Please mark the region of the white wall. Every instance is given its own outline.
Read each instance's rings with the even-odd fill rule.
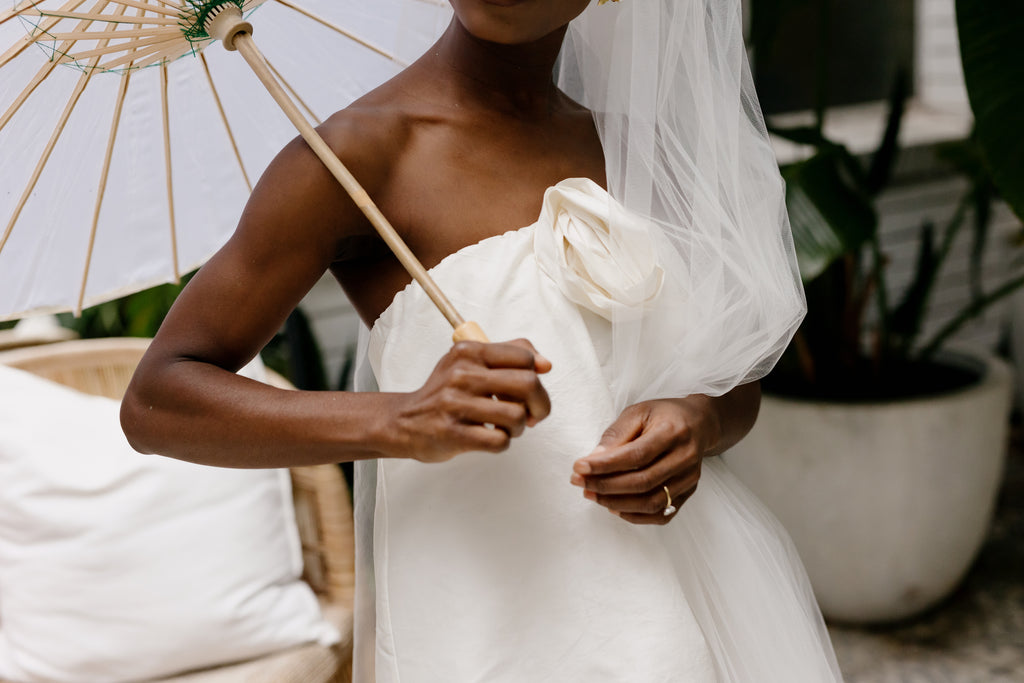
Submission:
[[[896,187],[883,194],[879,201],[881,239],[884,252],[890,260],[888,267],[888,281],[891,300],[898,301],[909,285],[916,267],[921,225],[927,220],[937,226],[936,240],[955,213],[957,204],[968,186],[965,180],[954,177],[940,178]],[[936,284],[924,330],[925,339],[938,330],[970,303],[968,254],[970,253],[973,215],[969,214]],[[986,291],[992,290],[1008,278],[1015,253],[1010,244],[1020,229],[1020,224],[1005,204],[997,204],[994,210],[988,248],[984,254],[982,280]],[[1005,329],[1008,301],[992,307],[982,316],[966,326],[955,336],[955,340],[993,350]]]
[[[916,0],[915,13],[916,32],[915,55],[915,92],[918,100],[927,106],[945,110],[963,111],[969,108],[966,92],[964,88],[955,17],[955,0]]]

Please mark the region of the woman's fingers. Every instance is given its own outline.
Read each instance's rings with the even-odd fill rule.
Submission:
[[[477,396],[494,397],[500,400],[520,403],[526,408],[527,416],[536,422],[546,417],[550,412],[550,400],[536,373],[532,370],[510,369],[488,369],[477,366],[472,366],[453,372],[453,382],[466,393]]]
[[[503,346],[507,345],[516,346],[528,351],[532,355],[533,363],[533,370],[538,373],[544,374],[550,371],[552,367],[551,362],[536,350],[532,343],[525,339],[521,338],[493,346]]]
[[[671,505],[677,509],[696,491],[700,476],[699,467],[684,475],[676,478],[656,489],[641,494],[629,495],[617,495],[599,494],[592,491],[586,491],[584,496],[630,521],[640,521],[641,523],[662,524],[670,520],[674,513],[664,514],[670,501],[663,487],[667,486],[671,495]]]
[[[510,400],[523,402],[528,412],[528,425],[532,427],[550,414],[550,400],[537,375],[548,372],[551,368],[551,363],[537,352],[529,341],[522,339],[504,343],[484,344],[472,342],[461,342],[452,348],[457,360],[453,369],[454,381],[468,391],[482,395],[491,395]]]
[[[475,360],[490,368],[513,368],[526,369],[543,374],[551,370],[551,363],[538,352],[528,340],[518,339],[507,342],[486,344],[477,342],[459,342],[453,346],[452,353],[457,357]]]
[[[639,525],[664,525],[669,523],[675,515],[666,516],[662,513],[652,514],[621,513],[617,515],[625,521]]]
[[[668,451],[674,447],[680,437],[678,432],[665,423],[655,423],[639,426],[643,430],[638,436],[620,445],[609,447],[599,447],[590,455],[577,461],[573,468],[575,472],[586,477],[631,472],[646,468]]]
[[[457,416],[460,422],[469,425],[491,425],[506,432],[513,437],[520,436],[527,425],[528,413],[523,403],[482,397],[465,400],[463,405],[457,410]]]
[[[604,506],[627,521],[648,524],[665,524],[676,512],[670,508],[670,515],[663,514],[669,505],[666,487],[671,495],[671,506],[677,510],[695,490],[700,477],[701,463],[707,452],[704,444],[708,442],[707,422],[687,399],[662,399],[648,401],[628,407],[603,435],[597,448],[589,455],[574,462],[570,483],[584,488],[584,497]]]
[[[551,363],[540,356],[527,340],[517,341],[493,344],[459,342],[439,362],[423,387],[402,397],[393,420],[400,444],[399,455],[430,462],[443,461],[469,450],[501,451],[507,448],[509,439],[521,435],[526,427],[535,425],[551,412],[550,398],[537,375],[551,369]]]
[[[687,442],[653,461],[649,466],[642,469],[609,475],[595,475],[583,477],[574,472],[571,483],[597,493],[611,495],[639,495],[658,489],[667,482],[695,469],[699,472],[700,458],[696,448],[691,442]]]
[[[498,453],[508,449],[512,438],[509,433],[502,429],[488,428],[482,425],[463,424],[459,427],[460,437],[466,451],[480,451]]]

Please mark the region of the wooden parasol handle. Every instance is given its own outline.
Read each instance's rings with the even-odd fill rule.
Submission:
[[[453,338],[454,342],[467,341],[489,342],[487,337],[475,322],[464,320],[363,188],[296,106],[273,74],[268,64],[252,38],[252,25],[244,20],[240,10],[229,5],[211,21],[207,29],[211,36],[222,41],[226,49],[239,52],[313,151],[351,197],[407,271],[423,289],[454,329]]]

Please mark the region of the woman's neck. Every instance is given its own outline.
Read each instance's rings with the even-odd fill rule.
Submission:
[[[524,119],[547,118],[559,99],[559,92],[553,81],[553,70],[565,33],[564,27],[537,41],[528,44],[506,45],[480,40],[469,33],[456,18],[428,54],[431,66],[449,76],[445,80],[450,87],[445,94],[454,100],[457,106],[476,106]]]

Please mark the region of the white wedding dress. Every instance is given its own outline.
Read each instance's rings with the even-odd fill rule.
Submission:
[[[607,372],[611,325],[579,293],[614,298],[616,292],[551,268],[574,268],[558,251],[563,236],[553,232],[551,215],[536,223],[462,248],[431,270],[434,277],[467,319],[478,321],[493,341],[527,337],[554,365],[543,381],[554,406],[550,417],[515,440],[507,453],[465,453],[442,465],[395,459],[358,464],[356,490],[357,557],[356,680],[392,683],[573,683],[614,681],[653,683],[822,683],[841,680],[829,639],[797,554],[776,521],[716,457],[705,461],[698,489],[667,526],[632,526],[585,498],[569,481],[573,462],[593,450],[605,428],[616,418]],[[369,332],[359,388],[401,392],[419,389],[451,344],[451,329],[418,285],[411,285],[397,295]],[[601,269],[607,243],[601,235],[574,235],[593,248],[591,270]],[[604,191],[591,183],[564,181],[552,190],[570,190],[605,201]],[[669,297],[655,274],[655,289],[641,287],[644,296]]]

